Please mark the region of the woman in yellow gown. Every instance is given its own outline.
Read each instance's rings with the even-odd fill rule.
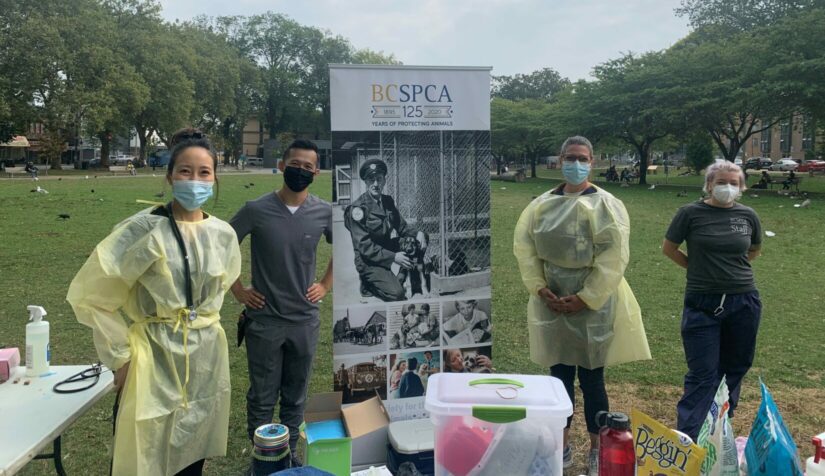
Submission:
[[[102,362],[115,372],[115,381],[119,394],[119,409],[116,415],[112,475],[146,475],[201,474],[205,458],[226,455],[230,390],[227,340],[219,316],[225,293],[239,275],[241,260],[236,234],[227,223],[203,212],[201,206],[210,197],[215,182],[216,157],[208,141],[200,134],[181,141],[173,150],[166,177],[172,188],[174,199],[170,204],[141,211],[118,224],[111,234],[99,243],[70,285],[67,298],[80,322],[92,328],[95,346]]]
[[[514,250],[523,282],[530,294],[527,317],[531,360],[542,366],[550,367],[551,375],[562,380],[570,398],[574,403],[574,385],[577,374],[583,394],[586,426],[591,439],[591,449],[588,456],[589,475],[598,476],[598,435],[597,412],[610,410],[604,379],[604,366],[651,358],[638,303],[623,275],[629,259],[629,218],[622,202],[606,191],[590,183],[589,177],[593,161],[592,145],[585,137],[575,136],[567,139],[562,146],[560,157],[565,183],[533,200],[522,213],[514,232]],[[565,451],[563,457],[565,469],[574,463],[567,439],[572,419],[568,419],[564,434]]]

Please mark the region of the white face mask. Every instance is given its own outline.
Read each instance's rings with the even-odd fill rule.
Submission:
[[[714,199],[723,204],[727,205],[733,202],[741,195],[739,187],[732,185],[715,185],[712,190],[712,195]]]

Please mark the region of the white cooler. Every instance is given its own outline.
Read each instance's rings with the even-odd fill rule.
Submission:
[[[496,374],[483,376],[471,373],[436,373],[429,378],[425,406],[435,427],[435,476],[562,476],[563,432],[567,419],[573,412],[572,404],[561,381],[550,376]]]
[[[433,423],[427,419],[397,421],[390,423],[388,429],[388,435],[390,443],[388,447],[387,462],[388,469],[394,473],[398,472],[399,467],[406,462],[411,462],[423,476],[432,476],[434,472],[434,430]]]

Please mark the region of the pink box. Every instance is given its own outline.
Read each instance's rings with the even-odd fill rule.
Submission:
[[[0,382],[8,380],[20,363],[20,354],[18,348],[6,348],[4,349],[0,349]]]

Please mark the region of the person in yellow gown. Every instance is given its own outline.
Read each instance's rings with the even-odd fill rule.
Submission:
[[[110,235],[99,243],[70,285],[67,298],[80,322],[92,328],[95,346],[101,361],[114,372],[119,401],[116,417],[112,467],[112,475],[182,475],[201,474],[205,458],[226,455],[230,394],[228,349],[219,314],[225,293],[240,274],[241,259],[236,234],[227,223],[202,211],[201,207],[211,195],[215,183],[216,156],[205,136],[199,134],[182,139],[173,149],[166,178],[172,187],[174,199],[170,204],[141,211],[118,224]]]
[[[576,374],[583,393],[585,420],[591,443],[588,461],[590,475],[598,475],[598,435],[597,412],[610,410],[604,380],[604,366],[651,358],[637,300],[623,276],[629,259],[629,219],[623,203],[611,194],[588,181],[593,159],[592,145],[585,137],[575,136],[564,141],[560,155],[565,183],[533,200],[522,213],[514,233],[514,250],[523,282],[530,294],[528,306],[528,327],[531,360],[550,369],[551,375],[562,380],[573,403]],[[568,441],[570,418],[564,433],[564,464],[567,468],[573,463]]]

